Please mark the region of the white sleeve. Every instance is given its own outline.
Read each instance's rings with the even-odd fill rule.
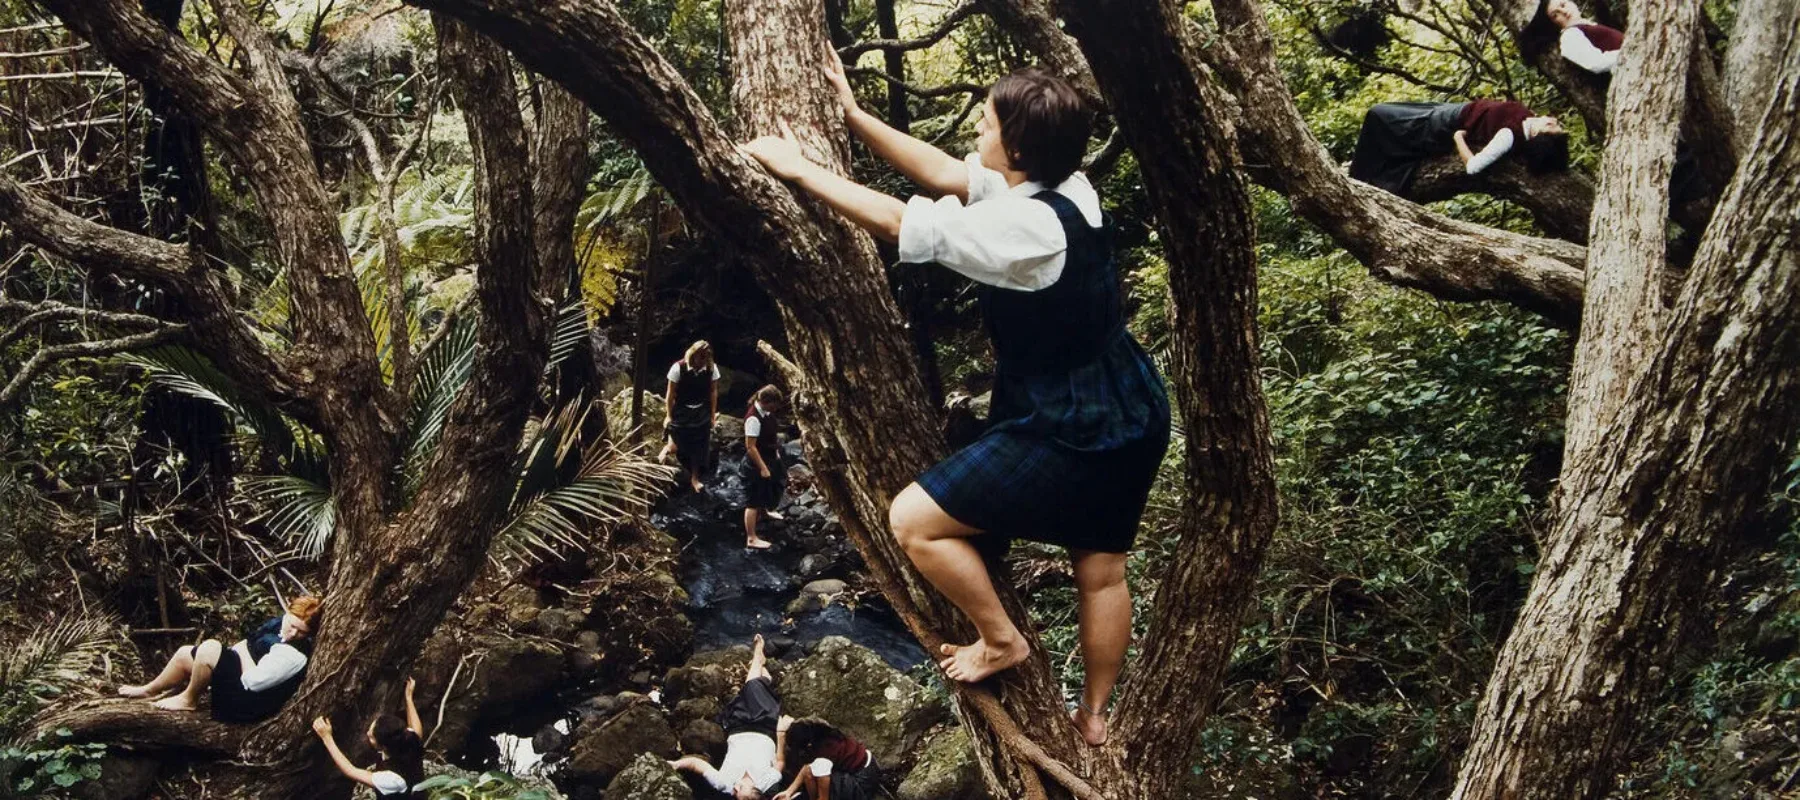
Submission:
[[[241,682],[245,689],[252,692],[259,692],[273,687],[287,680],[300,672],[307,664],[307,657],[296,648],[284,643],[274,645],[264,657],[242,673]]]
[[[1563,57],[1586,70],[1595,73],[1610,73],[1617,63],[1619,51],[1606,52],[1601,50],[1593,44],[1584,31],[1572,26],[1563,30],[1559,40],[1560,52]]]
[[[681,377],[681,364],[679,361],[672,364],[666,376],[668,382],[678,382]]]
[[[1494,136],[1492,140],[1470,159],[1466,166],[1466,173],[1472,175],[1481,172],[1496,162],[1511,149],[1514,143],[1514,135],[1510,129],[1502,129]]]
[[[900,261],[907,263],[937,263],[983,284],[1034,292],[1053,284],[1059,278],[1065,261],[1066,236],[1054,209],[1039,200],[1009,194],[965,206],[952,195],[935,201],[916,196],[910,199],[902,218],[899,240]]]
[[[761,424],[760,419],[753,415],[746,417],[744,425],[744,433],[746,437],[758,437],[761,433]]]
[[[970,205],[1004,194],[1009,188],[1002,174],[983,165],[980,160],[979,153],[972,152],[965,157],[964,162],[968,169],[969,201]]]
[[[391,771],[376,771],[371,774],[371,783],[379,794],[402,794],[408,792],[411,788],[403,776]]]
[[[812,774],[817,777],[829,777],[832,772],[832,762],[826,758],[817,758],[810,764]]]
[[[709,766],[701,772],[701,775],[708,784],[716,790],[724,793],[731,794],[733,789],[732,783],[726,781],[723,775],[717,770]]]
[[[714,382],[718,381],[723,377],[717,364],[715,362],[711,368],[711,377]]]

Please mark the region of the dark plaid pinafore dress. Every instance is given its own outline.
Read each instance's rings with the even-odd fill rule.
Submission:
[[[1034,292],[982,286],[981,303],[998,362],[988,429],[978,440],[926,471],[917,482],[952,518],[989,534],[1102,552],[1125,552],[1132,548],[1143,509],[1169,440],[1170,410],[1164,385],[1143,349],[1126,329],[1120,285],[1112,250],[1110,223],[1091,227],[1070,199],[1048,189],[1032,197],[1054,208],[1067,236],[1064,269],[1055,284]]]

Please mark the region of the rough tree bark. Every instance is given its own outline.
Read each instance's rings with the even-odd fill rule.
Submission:
[[[1572,390],[1570,442],[1558,498],[1558,518],[1548,537],[1523,612],[1498,657],[1453,797],[1462,798],[1581,798],[1607,795],[1631,739],[1633,721],[1664,684],[1658,677],[1691,629],[1710,623],[1701,616],[1719,565],[1739,533],[1756,524],[1773,474],[1800,424],[1800,330],[1792,310],[1800,299],[1800,64],[1800,41],[1788,36],[1752,142],[1672,307],[1664,308],[1641,277],[1650,224],[1649,198],[1627,196],[1655,178],[1650,169],[1633,176],[1609,163],[1603,206],[1645,216],[1618,245],[1637,262],[1613,261],[1618,286],[1588,307],[1578,367],[1593,372]],[[1628,66],[1613,100],[1632,104],[1660,96],[1647,82],[1680,55],[1687,33],[1672,26],[1689,4],[1647,5],[1637,10],[1638,28],[1660,32],[1633,52],[1642,63]],[[1665,146],[1614,136],[1621,163],[1637,151]],[[1614,111],[1619,128],[1644,122],[1653,109]],[[1639,346],[1623,340],[1649,334]]]
[[[1579,318],[1584,250],[1572,243],[1520,235],[1451,219],[1345,176],[1309,131],[1275,62],[1272,39],[1256,3],[1235,1],[1215,5],[1222,37],[1199,49],[1195,70],[1216,72],[1232,96],[1242,161],[1257,183],[1288,196],[1297,212],[1320,228],[1365,265],[1376,279],[1454,301],[1500,300],[1540,314],[1556,325],[1573,326]],[[1086,85],[1093,85],[1083,56],[1041,5],[1033,0],[983,0],[996,21],[1061,73],[1078,74]]]
[[[476,156],[477,305],[482,315],[471,382],[450,410],[438,447],[410,507],[400,508],[388,482],[398,425],[383,413],[385,391],[365,314],[337,229],[334,206],[316,171],[273,45],[228,1],[213,4],[239,46],[248,75],[240,75],[207,58],[125,0],[54,0],[49,7],[124,71],[159,83],[242,170],[275,234],[277,254],[290,280],[296,340],[286,353],[270,353],[235,312],[214,276],[181,247],[91,223],[56,208],[11,181],[0,177],[0,220],[46,251],[93,269],[143,279],[175,293],[190,312],[194,343],[249,392],[268,398],[326,436],[340,524],[333,538],[323,626],[307,680],[298,696],[276,718],[246,731],[119,700],[60,709],[41,725],[235,757],[258,771],[252,779],[270,797],[317,797],[318,749],[302,746],[310,717],[332,714],[345,730],[360,729],[378,709],[389,708],[417,649],[483,563],[505,501],[509,465],[544,363],[544,313],[533,291],[540,285],[528,154],[505,53],[451,24],[441,43],[469,127]]]
[[[1183,798],[1195,740],[1212,709],[1278,518],[1271,437],[1261,385],[1256,327],[1257,295],[1253,214],[1222,89],[1200,68],[1178,6],[1158,0],[1062,1],[1059,5],[1086,57],[1120,132],[1140,163],[1160,165],[1143,173],[1170,265],[1172,379],[1183,421],[1188,470],[1180,540],[1160,583],[1140,658],[1118,704],[1112,735],[1123,745],[1102,750],[1113,762],[1104,783],[1124,797]]]

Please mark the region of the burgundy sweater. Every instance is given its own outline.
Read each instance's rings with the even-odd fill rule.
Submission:
[[[1485,100],[1475,100],[1468,103],[1461,115],[1459,127],[1467,131],[1466,141],[1472,150],[1479,150],[1486,146],[1501,129],[1512,129],[1515,145],[1526,141],[1522,125],[1523,121],[1532,115],[1531,110],[1521,103],[1513,101]]]
[[[1623,42],[1623,33],[1616,29],[1598,24],[1591,23],[1574,26],[1582,31],[1593,45],[1603,52],[1613,52],[1621,49]]]

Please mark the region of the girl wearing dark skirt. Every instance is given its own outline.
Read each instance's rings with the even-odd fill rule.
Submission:
[[[197,645],[180,648],[155,678],[143,685],[120,687],[119,695],[132,698],[155,698],[185,684],[183,691],[154,702],[159,709],[188,712],[197,708],[202,691],[209,693],[211,717],[218,721],[232,723],[253,723],[272,717],[297,690],[305,676],[322,602],[312,595],[295,598],[283,616],[266,621],[250,636],[226,649],[217,639],[208,639]]]
[[[1558,171],[1568,167],[1568,136],[1557,117],[1537,114],[1515,101],[1479,100],[1461,103],[1394,102],[1378,104],[1366,112],[1349,171],[1350,177],[1404,197],[1420,165],[1429,159],[1454,153],[1463,161],[1467,175],[1479,174],[1508,154],[1515,154],[1533,174]]]
[[[703,488],[702,477],[710,458],[710,445],[713,423],[717,415],[719,370],[708,342],[701,340],[693,343],[680,361],[674,362],[667,374],[666,409],[664,427],[668,441],[658,458],[665,461],[672,451],[688,475],[691,489],[697,493]]]
[[[821,720],[808,718],[788,722],[785,763],[803,765],[788,788],[772,800],[873,800],[880,795],[881,775],[872,755],[863,745],[842,731]]]
[[[379,756],[374,769],[364,769],[357,766],[342,752],[335,740],[331,723],[326,717],[314,719],[313,729],[322,741],[334,762],[345,777],[373,788],[377,797],[405,800],[426,796],[413,788],[424,780],[423,761],[423,728],[414,700],[415,682],[409,678],[405,687],[404,698],[406,719],[385,712],[374,719],[366,733],[366,739]]]
[[[785,399],[778,387],[767,384],[754,394],[750,405],[746,410],[744,428],[746,455],[742,473],[746,495],[744,518],[747,548],[753,550],[768,549],[773,545],[759,536],[757,530],[760,517],[765,516],[778,520],[783,518],[775,511],[785,494],[787,477],[780,450],[774,418],[785,406]]]
[[[1001,606],[974,537],[1024,538],[1065,546],[1070,553],[1079,595],[1080,635],[1087,682],[1073,720],[1088,743],[1105,742],[1104,708],[1117,681],[1130,637],[1131,600],[1125,578],[1126,557],[1169,438],[1169,407],[1163,383],[1137,341],[1128,333],[1110,233],[1093,185],[1078,171],[1090,130],[1090,115],[1072,86],[1036,68],[1013,73],[993,86],[978,124],[977,151],[962,161],[894,129],[859,108],[834,54],[826,69],[852,133],[939,200],[915,197],[904,203],[808,162],[790,137],[764,137],[744,147],[772,172],[814,195],[877,237],[896,242],[903,262],[935,262],[976,281],[998,364],[988,429],[980,439],[926,471],[890,505],[890,525],[917,569],[974,622],[980,639],[964,646],[945,645],[940,665],[951,679],[974,683],[1029,658],[1029,645]]]

